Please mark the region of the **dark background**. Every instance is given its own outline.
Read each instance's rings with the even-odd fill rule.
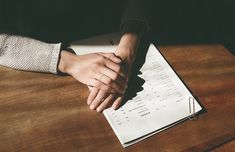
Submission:
[[[235,1],[231,0],[183,0],[179,1],[169,0],[164,1],[152,2],[151,9],[151,17],[150,21],[151,27],[151,38],[158,44],[175,44],[198,43],[220,43],[224,44],[227,48],[235,54]]]
[[[94,35],[102,34],[110,32],[118,31],[124,6],[125,0],[101,0],[97,1],[93,0],[80,1],[76,0],[24,0],[20,1],[14,0],[0,0],[0,20],[1,18],[0,27],[1,33],[11,33],[28,36],[48,42],[68,41],[78,39],[85,38]],[[147,17],[149,21],[150,28],[149,35],[150,39],[157,44],[174,44],[209,43],[220,43],[225,45],[229,50],[235,54],[235,0],[182,0],[178,1],[174,0],[146,0],[148,13]]]

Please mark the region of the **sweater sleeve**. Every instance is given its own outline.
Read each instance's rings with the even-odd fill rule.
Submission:
[[[0,34],[0,65],[13,68],[15,69],[28,71],[43,72],[57,74],[57,68],[59,57],[61,44],[60,43],[56,44],[50,44],[43,42],[30,38],[19,36],[10,35],[4,34]]]
[[[122,19],[120,27],[121,31],[125,33],[126,32],[141,32],[145,31],[148,32],[149,30],[149,22],[148,15],[149,17],[148,10],[148,1],[140,0],[127,0],[124,10]]]

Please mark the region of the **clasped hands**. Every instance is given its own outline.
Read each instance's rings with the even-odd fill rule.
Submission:
[[[127,63],[124,62],[120,57],[113,53],[108,53],[106,54],[101,54],[106,57],[104,60],[104,67],[108,69],[105,70],[112,70],[108,72],[102,71],[98,71],[103,74],[101,74],[98,80],[99,80],[99,84],[91,88],[91,91],[87,99],[87,103],[90,107],[90,109],[95,110],[98,112],[104,111],[103,110],[107,107],[113,106],[111,107],[116,110],[119,106],[124,96],[125,91],[127,87],[128,79],[128,71],[129,69]],[[107,86],[107,90],[103,89],[98,85],[105,85]]]
[[[122,36],[122,37],[115,53],[102,53],[102,52],[83,55],[76,55],[72,53],[65,51],[61,51],[61,57],[58,68],[60,71],[68,74],[72,76],[79,81],[89,86],[90,90],[90,93],[87,99],[87,103],[91,109],[100,112],[109,107],[112,106],[113,109],[117,109],[121,103],[121,102],[124,97],[125,90],[127,89],[128,80],[130,73],[132,64],[134,60],[135,56],[135,52],[138,40],[136,35],[130,34],[126,34]]]

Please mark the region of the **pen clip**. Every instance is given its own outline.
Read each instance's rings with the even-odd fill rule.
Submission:
[[[188,117],[190,121],[191,120],[197,120],[196,114],[195,111],[195,98],[191,96],[190,98],[189,96],[189,112],[190,116]]]

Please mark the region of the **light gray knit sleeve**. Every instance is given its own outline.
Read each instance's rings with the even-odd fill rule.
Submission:
[[[32,71],[41,72],[45,72],[50,73],[57,74],[57,66],[59,58],[61,44],[60,43],[56,44],[50,44],[30,38],[19,36],[10,35],[4,34],[0,34],[0,65],[20,70]]]

